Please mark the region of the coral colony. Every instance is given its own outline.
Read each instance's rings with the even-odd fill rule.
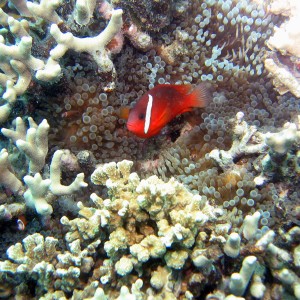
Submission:
[[[300,299],[300,39],[300,0],[71,0],[2,0],[0,4],[0,83],[1,89],[0,112],[1,134],[0,169],[0,299],[124,299],[214,299],[223,300],[262,299]],[[127,117],[144,94],[150,93],[146,99],[143,130],[147,132],[154,120],[152,113],[157,102],[150,90],[160,84],[189,85],[193,88],[202,83],[210,92],[210,99],[204,107],[185,110],[183,114],[166,119],[160,131],[149,138],[140,138],[127,129]],[[176,100],[159,102],[162,111],[166,102],[176,110]]]

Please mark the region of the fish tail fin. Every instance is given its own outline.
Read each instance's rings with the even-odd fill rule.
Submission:
[[[190,101],[191,107],[205,107],[210,101],[212,97],[209,89],[208,85],[204,83],[200,83],[194,88],[190,95]]]

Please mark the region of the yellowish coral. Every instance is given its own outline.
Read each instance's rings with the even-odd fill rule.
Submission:
[[[144,262],[148,261],[150,257],[154,258],[158,258],[163,256],[166,251],[166,248],[164,244],[160,238],[154,235],[152,235],[145,237],[139,244],[135,244],[130,247],[130,252],[133,256],[137,257],[140,262]]]
[[[183,250],[178,250],[180,251],[168,251],[164,257],[166,262],[167,266],[176,269],[180,269],[184,266],[185,262],[189,256],[187,251]]]

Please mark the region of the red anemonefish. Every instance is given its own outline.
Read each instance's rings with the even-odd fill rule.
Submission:
[[[142,138],[148,138],[158,134],[163,127],[174,118],[182,113],[190,111],[195,107],[205,107],[210,97],[208,90],[205,84],[201,83],[194,88],[191,84],[181,85],[161,84],[154,87],[140,98],[134,107],[130,110],[127,123],[127,129]]]

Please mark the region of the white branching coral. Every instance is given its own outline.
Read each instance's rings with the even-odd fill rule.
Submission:
[[[15,131],[10,129],[2,128],[1,130],[2,134],[11,139],[15,143],[19,150],[24,152],[29,162],[29,173],[36,173],[41,171],[45,164],[45,159],[48,152],[48,132],[50,127],[47,121],[48,120],[44,120],[38,125],[34,122],[32,118],[28,118],[30,128],[26,131],[25,123],[23,121],[19,116],[16,120],[16,127]]]
[[[224,251],[226,255],[231,257],[234,258],[238,257],[238,256],[240,253],[240,248],[241,238],[239,234],[234,232],[232,232],[228,237],[226,243],[224,247]]]
[[[82,218],[77,218],[73,220],[70,220],[65,216],[61,218],[61,223],[69,228],[69,232],[66,234],[66,238],[67,242],[72,242],[75,240],[79,239],[82,241],[93,239],[100,235],[101,227],[108,225],[108,220],[111,216],[107,210],[100,210],[93,208],[84,207],[80,201],[78,204],[79,210],[79,216]]]
[[[92,243],[86,248],[85,249],[81,249],[80,242],[80,240],[76,240],[68,244],[70,250],[56,256],[59,263],[58,265],[59,269],[66,269],[70,267],[71,266],[79,267],[81,271],[81,272],[86,273],[90,272],[92,266],[93,266],[94,262],[91,256],[96,252],[96,249],[102,241],[98,240],[100,239],[96,240]]]
[[[44,289],[49,291],[53,291],[54,287],[59,287],[61,291],[68,292],[73,291],[79,281],[79,276],[83,273],[87,274],[94,265],[93,256],[101,240],[96,240],[90,244],[85,249],[81,249],[79,239],[73,242],[68,244],[69,251],[67,250],[61,253],[57,249],[58,239],[51,237],[44,238],[41,234],[36,233],[26,237],[22,243],[18,243],[8,248],[7,252],[8,260],[0,262],[0,268],[1,274],[9,275],[14,274],[18,274],[21,279],[23,276],[35,281],[42,294],[46,293]]]
[[[287,178],[293,175],[294,171],[299,172],[298,166],[300,138],[300,131],[295,123],[286,122],[281,131],[274,133],[265,133],[265,142],[268,147],[268,152],[261,158],[260,163],[256,165],[257,170],[262,172],[254,180],[257,185],[262,185],[270,180],[273,176],[281,176]]]
[[[3,128],[1,130],[4,136],[10,138],[20,151],[25,154],[29,164],[28,174],[23,179],[28,188],[24,193],[25,188],[19,178],[11,171],[11,167],[8,158],[8,153],[6,149],[2,149],[0,155],[2,174],[0,177],[0,183],[15,193],[24,194],[27,205],[34,208],[39,215],[48,216],[52,214],[53,210],[51,204],[55,196],[70,195],[88,185],[84,181],[84,173],[79,173],[71,184],[67,186],[61,184],[61,159],[65,152],[61,150],[55,151],[50,166],[50,179],[43,179],[39,172],[44,168],[46,156],[48,152],[48,137],[49,125],[47,120],[43,120],[38,126],[31,117],[28,119],[30,128],[27,131],[24,121],[19,117],[15,120],[16,126],[15,130]],[[70,156],[71,154],[67,151],[65,154]]]
[[[30,17],[32,16],[29,10],[28,11],[27,2],[26,0],[10,0],[9,2],[13,5],[20,14],[20,15]]]
[[[251,240],[252,239],[256,236],[259,224],[258,223],[260,219],[261,215],[257,210],[252,216],[248,215],[245,218],[243,224],[243,235],[247,240]]]
[[[262,153],[266,149],[266,145],[264,141],[263,135],[258,132],[256,126],[249,126],[244,119],[244,112],[238,112],[233,122],[233,126],[232,135],[233,139],[231,148],[227,151],[223,150],[215,149],[209,153],[209,157],[213,160],[224,170],[234,167],[234,161],[239,158],[243,156],[251,154]]]
[[[154,235],[150,235],[146,237],[138,244],[135,244],[130,247],[130,253],[140,261],[140,262],[144,262],[148,261],[150,257],[154,258],[158,258],[163,256],[166,251],[166,248],[162,240],[158,237]]]
[[[21,181],[18,178],[11,170],[12,169],[8,159],[8,153],[6,149],[2,149],[0,153],[0,184],[1,184],[15,193],[20,192],[23,186],[23,185]]]
[[[96,0],[77,0],[75,5],[74,16],[75,21],[81,26],[86,25],[89,23],[92,17],[96,4]]]
[[[41,235],[37,233],[30,235],[23,240],[23,246],[20,242],[8,248],[7,253],[9,260],[0,263],[0,268],[1,272],[5,272],[13,274],[16,273],[29,272],[27,273],[35,272],[39,268],[39,264],[43,263],[47,263],[47,267],[43,270],[51,273],[55,272],[52,263],[56,256],[57,252],[56,247],[58,240],[54,238],[50,237],[45,238]]]
[[[54,0],[50,1],[44,0],[40,0],[39,4],[32,2],[27,1],[26,4],[28,9],[34,17],[37,17],[52,23],[58,24],[62,22],[62,20],[59,16],[55,10],[63,4],[63,0]]]
[[[291,123],[287,122],[289,123],[285,123],[282,130],[276,133],[270,133],[266,134],[266,143],[270,148],[271,151],[273,155],[279,155],[277,156],[285,155],[290,151],[293,146],[300,143],[300,131],[295,123]]]
[[[39,80],[46,81],[52,80],[60,74],[60,70],[59,59],[65,54],[67,50],[74,50],[78,52],[85,52],[90,53],[93,58],[102,72],[109,72],[114,68],[109,56],[109,51],[106,50],[105,47],[117,33],[121,30],[123,22],[122,21],[122,10],[118,9],[113,11],[109,22],[106,28],[101,33],[94,37],[79,38],[74,36],[72,33],[62,33],[56,24],[51,24],[50,33],[57,42],[57,46],[50,51],[50,56],[43,70],[39,70],[36,74],[36,76]]]
[[[193,247],[197,235],[201,227],[208,222],[216,218],[217,210],[198,195],[192,195],[184,186],[173,179],[166,183],[161,180],[156,176],[152,176],[147,179],[140,180],[137,174],[130,172],[133,162],[125,160],[117,163],[113,162],[101,165],[95,170],[91,177],[94,184],[107,186],[109,198],[103,199],[94,193],[90,196],[96,207],[86,207],[81,203],[77,204],[80,209],[78,218],[70,220],[66,217],[61,218],[61,223],[69,229],[65,239],[69,242],[80,240],[82,245],[92,240],[105,237],[104,249],[108,257],[95,273],[100,274],[101,283],[108,283],[113,279],[115,272],[121,276],[128,276],[134,270],[141,273],[143,264],[154,259],[162,259],[167,266],[176,269],[181,268],[189,257],[189,249]]]
[[[84,241],[93,237],[100,236],[101,232],[107,232],[109,238],[104,244],[104,249],[109,257],[109,261],[116,263],[116,271],[123,276],[127,275],[133,269],[140,270],[140,265],[152,259],[160,258],[164,260],[169,267],[177,269],[182,267],[189,256],[187,249],[193,246],[200,227],[216,218],[217,211],[198,195],[192,195],[184,186],[173,179],[166,183],[161,180],[156,176],[152,176],[146,179],[140,180],[136,173],[129,173],[133,162],[124,160],[118,163],[111,162],[98,167],[92,175],[92,180],[94,184],[107,186],[110,199],[103,199],[93,193],[91,197],[97,208],[87,208],[80,204],[80,215],[84,217],[69,221],[65,217],[60,221],[69,227],[70,231],[67,235],[68,240],[79,237]],[[106,282],[111,280],[113,270],[110,266],[106,271],[102,268],[103,275],[101,281]],[[147,225],[150,220],[157,224],[157,228]],[[122,269],[121,262],[126,262],[127,269]],[[86,224],[85,231],[80,230],[81,224]],[[128,255],[119,258],[124,252]],[[172,248],[175,244],[176,251]]]
[[[135,185],[141,181],[136,173],[130,173],[130,170],[134,162],[126,160],[122,161],[117,163],[113,162],[107,163],[103,165],[98,166],[96,170],[91,174],[91,180],[94,184],[99,185],[106,185],[110,189],[110,193],[115,194],[113,195],[118,195],[119,191],[121,191],[129,186],[135,187]]]
[[[290,170],[298,171],[298,154],[293,152],[299,148],[299,139],[300,133],[297,124],[288,122],[283,127],[281,131],[272,133],[271,132],[263,133],[259,132],[255,126],[249,126],[246,121],[243,120],[244,114],[241,112],[237,113],[233,123],[232,137],[233,139],[231,148],[227,150],[214,149],[209,153],[209,157],[223,170],[234,170],[238,171],[238,167],[234,162],[242,157],[252,155],[259,155],[254,165],[256,171],[260,172],[260,175],[255,178],[254,181],[256,185],[261,186],[274,176],[281,176],[288,177],[295,173]]]
[[[254,256],[248,256],[243,260],[243,264],[241,269],[239,273],[233,273],[231,276],[229,288],[232,293],[237,296],[242,296],[244,293],[247,287],[255,269],[256,265],[257,258]]]
[[[61,150],[57,150],[53,155],[50,167],[50,180],[51,182],[50,189],[53,194],[58,196],[61,195],[69,195],[79,190],[83,187],[87,187],[87,183],[84,182],[84,173],[81,173],[77,174],[75,179],[70,185],[66,186],[61,184],[60,179],[61,181],[61,157],[63,156],[64,152]]]
[[[1,82],[6,89],[3,95],[3,99],[7,103],[0,105],[0,122],[4,122],[9,115],[16,101],[18,96],[23,94],[27,89],[31,81],[31,70],[36,71],[44,66],[44,62],[41,60],[36,58],[31,55],[32,41],[32,37],[28,36],[28,33],[23,28],[22,33],[18,31],[22,36],[20,41],[15,45],[5,45],[5,40],[3,36],[0,36],[0,67],[3,72]],[[8,19],[8,25],[13,26],[10,30],[14,30],[15,22],[11,22],[12,19]]]
[[[47,179],[43,180],[40,174],[38,173],[37,173],[33,176],[27,175],[24,177],[24,181],[28,187],[28,188],[24,194],[24,198],[26,199],[28,205],[35,208],[37,213],[44,216],[47,215],[51,215],[53,211],[52,206],[47,202],[46,198],[48,193],[49,187],[51,183],[50,179]]]
[[[42,81],[52,83],[58,80],[62,75],[61,67],[59,61],[65,54],[67,50],[74,50],[78,52],[87,52],[93,57],[99,68],[99,72],[109,72],[115,69],[110,57],[110,52],[106,47],[109,42],[121,31],[122,23],[122,9],[112,10],[110,19],[105,29],[96,36],[83,38],[75,37],[70,31],[66,33],[62,33],[57,25],[64,22],[55,10],[62,4],[62,0],[50,1],[41,0],[39,4],[34,2],[26,2],[14,1],[14,4],[18,10],[25,15],[44,20],[52,24],[50,28],[50,33],[58,44],[49,53],[47,60],[35,57],[32,53],[32,49],[34,36],[30,36],[29,23],[25,20],[19,21],[10,16],[0,9],[0,24],[9,28],[9,30],[15,38],[15,45],[5,39],[4,35],[0,35],[0,68],[3,72],[0,76],[0,84],[5,90],[3,97],[4,102],[0,105],[0,122],[4,122],[7,119],[19,96],[26,92],[31,82],[32,76]],[[77,1],[75,9],[75,19],[82,25],[86,24],[91,19],[95,6],[96,1]]]
[[[52,207],[48,202],[53,199],[53,195],[58,196],[71,194],[79,190],[83,187],[85,187],[88,185],[84,181],[84,174],[82,173],[78,174],[75,179],[70,185],[66,186],[60,183],[61,176],[60,161],[61,157],[63,154],[63,150],[57,150],[54,154],[50,166],[50,179],[43,180],[40,174],[38,172],[33,176],[27,175],[23,178],[29,189],[23,194],[25,198],[31,206],[35,207],[37,213],[44,216],[52,214]]]

